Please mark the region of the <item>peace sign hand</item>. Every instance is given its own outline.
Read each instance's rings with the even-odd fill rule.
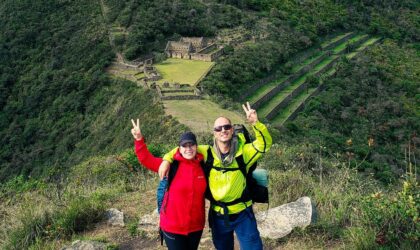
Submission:
[[[143,138],[140,128],[139,123],[139,119],[137,119],[137,124],[135,123],[133,119],[131,119],[131,120],[133,127],[131,130],[132,136],[133,134],[134,139],[139,140],[141,140]]]
[[[253,125],[255,125],[258,121],[258,117],[256,111],[253,109],[251,107],[249,103],[250,102],[246,102],[246,107],[244,103],[242,106],[246,114],[247,121]]]

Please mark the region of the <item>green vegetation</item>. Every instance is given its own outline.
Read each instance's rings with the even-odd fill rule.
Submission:
[[[164,101],[166,112],[176,118],[180,122],[187,125],[189,127],[194,131],[208,134],[212,130],[215,119],[220,116],[224,116],[228,117],[235,123],[243,123],[244,118],[243,114],[223,109],[219,106],[212,102],[208,100],[172,100],[168,101]]]
[[[304,61],[300,64],[292,68],[291,73],[293,73],[297,72],[303,68],[304,67],[308,65],[316,60],[321,57],[324,53],[319,52],[312,55],[312,56]]]
[[[60,245],[66,242],[70,242],[75,235],[91,228],[98,222],[104,219],[105,211],[110,204],[114,204],[126,192],[143,191],[154,181],[149,174],[143,171],[133,172],[128,167],[130,162],[129,155],[123,155],[114,157],[98,157],[92,158],[76,166],[66,175],[51,175],[51,179],[41,187],[33,188],[29,191],[22,193],[0,197],[5,202],[0,204],[0,211],[8,216],[4,217],[5,227],[0,229],[0,246],[4,249],[29,249],[42,246],[48,249],[56,244]],[[16,188],[21,189],[19,183],[10,181],[0,187],[8,193],[14,192]],[[152,203],[142,209],[151,209]]]
[[[49,169],[65,169],[86,158],[93,155],[118,152],[132,144],[129,132],[129,118],[140,117],[147,126],[144,131],[157,142],[176,140],[177,135],[170,132],[182,129],[176,122],[164,117],[162,106],[154,102],[154,93],[140,89],[130,82],[110,79],[104,73],[104,69],[114,57],[104,28],[99,6],[97,2],[81,3],[77,2],[37,1],[2,1],[0,14],[4,23],[0,29],[0,73],[1,77],[0,86],[0,139],[0,180],[19,175],[36,177],[48,173]],[[164,133],[159,131],[165,123],[169,129]]]
[[[294,90],[301,84],[305,82],[306,78],[309,74],[307,73],[302,76],[293,82],[284,89],[277,94],[259,109],[259,113],[264,117],[278,104],[289,94]]]
[[[341,44],[333,49],[333,52],[336,54],[342,53],[344,49],[348,48],[360,40],[367,37],[367,36],[365,33],[364,35],[360,34],[351,38],[346,42]]]
[[[306,100],[306,98],[316,90],[316,88],[309,88],[306,90],[302,91],[299,95],[292,99],[292,100],[287,107],[278,114],[275,118],[271,120],[271,123],[276,125],[283,124],[284,122],[298,107],[300,105]]]
[[[263,96],[269,92],[280,83],[287,79],[286,76],[284,76],[274,81],[268,83],[264,85],[260,88],[256,90],[253,94],[248,97],[247,99],[250,103],[254,103]]]
[[[261,119],[289,93],[305,82],[309,88],[300,93],[267,125],[273,136],[274,147],[258,164],[270,171],[270,206],[274,207],[309,195],[316,205],[319,220],[304,230],[296,230],[290,235],[278,241],[263,240],[266,249],[417,249],[420,235],[418,170],[420,118],[419,2],[414,0],[394,1],[369,1],[213,0],[54,1],[50,0],[18,1],[5,0],[0,3],[0,177],[0,249],[59,249],[77,239],[95,239],[106,243],[110,249],[116,249],[125,241],[136,240],[152,244],[157,243],[137,228],[138,218],[154,210],[157,178],[139,165],[133,150],[129,119],[138,117],[150,150],[156,155],[162,155],[175,145],[179,134],[187,129],[182,123],[199,132],[199,142],[212,143],[211,129],[214,119],[220,115],[231,117],[234,122],[243,123],[242,111],[237,103],[259,80],[276,75],[275,80],[252,93],[250,100],[255,101],[290,75],[324,55],[319,48],[330,44],[353,31],[375,37],[364,41],[367,36],[357,35],[334,49],[348,53],[335,66],[319,77],[312,76],[336,57],[331,55],[292,83],[258,111]],[[132,76],[128,81],[106,74],[117,51],[128,60],[153,56],[164,66],[163,50],[168,39],[177,40],[182,36],[219,37],[226,51],[198,87],[221,107],[239,111],[230,113],[207,100],[160,101],[154,91],[143,89],[134,82],[144,74],[129,70],[121,73],[120,78]],[[110,207],[121,209],[127,216],[127,227],[118,231],[118,237],[100,234],[98,228],[105,212]],[[197,69],[197,65],[182,65],[196,76],[187,75],[183,69],[162,69],[164,77],[170,82],[195,82],[210,66]],[[304,109],[295,120],[282,123],[303,101]],[[324,90],[316,96],[307,99],[321,82]],[[366,48],[380,38],[381,44]]]
[[[347,56],[346,54],[346,58],[350,59],[352,58],[365,49],[369,46],[377,42],[380,38],[369,38],[369,39],[362,43],[355,51],[350,53]]]
[[[214,64],[213,62],[196,61],[190,60],[186,60],[173,58],[169,58],[164,61],[154,65],[163,78],[159,82],[161,83],[166,81],[170,83],[178,82],[178,83],[194,85],[200,80],[203,75],[209,71]]]
[[[416,131],[420,130],[419,104],[416,90],[418,83],[419,58],[410,56],[417,53],[414,49],[407,47],[400,47],[388,40],[383,46],[376,47],[369,52],[368,56],[359,57],[355,60],[342,64],[334,77],[325,81],[327,90],[306,105],[304,113],[297,120],[286,125],[290,138],[283,138],[294,142],[297,138],[304,138],[312,142],[322,142],[327,148],[331,155],[340,155],[344,160],[348,160],[350,165],[362,171],[370,172],[383,181],[388,183],[394,181],[396,176],[400,176],[406,161],[404,157],[404,150],[408,151],[408,146],[417,156],[417,138]],[[366,143],[370,138],[375,144],[375,148],[368,148]],[[400,93],[406,93],[402,98]],[[348,146],[343,142],[348,141]]]
[[[324,41],[326,42],[321,43],[321,48],[325,48],[334,43],[345,37],[347,37],[351,35],[352,33],[353,32],[350,32],[337,36],[330,40]]]
[[[409,166],[407,166],[407,172],[398,182],[394,191],[387,189],[369,176],[362,176],[354,169],[349,168],[346,162],[329,157],[325,147],[321,144],[308,143],[304,139],[300,142],[292,144],[276,144],[264,159],[263,164],[270,172],[270,196],[273,207],[288,202],[294,201],[303,196],[307,196],[316,201],[318,220],[316,224],[302,231],[296,230],[284,240],[280,246],[293,249],[300,248],[308,249],[329,247],[340,250],[343,246],[350,249],[376,249],[380,248],[399,249],[406,249],[415,248],[420,235],[420,229],[418,225],[418,205],[420,201],[419,186],[416,182],[414,173],[409,171]]]
[[[203,36],[210,37],[214,35],[219,28],[229,28],[237,26],[248,20],[246,14],[238,9],[228,5],[222,5],[214,3],[203,4],[202,2],[193,0],[186,0],[174,2],[169,2],[165,0],[146,1],[142,0],[134,0],[129,2],[110,0],[104,0],[105,5],[110,11],[106,11],[107,22],[112,25],[124,27],[129,32],[124,42],[120,47],[126,58],[131,60],[147,54],[158,53],[162,52],[166,44],[167,40],[177,40],[182,36]]]

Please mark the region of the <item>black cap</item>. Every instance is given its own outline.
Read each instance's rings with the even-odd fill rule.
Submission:
[[[187,143],[192,143],[193,145],[197,145],[197,142],[195,134],[191,132],[187,132],[183,133],[180,137],[179,144],[181,146]]]

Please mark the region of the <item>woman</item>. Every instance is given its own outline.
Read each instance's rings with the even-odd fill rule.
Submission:
[[[165,194],[160,212],[160,225],[166,244],[169,250],[188,249],[197,249],[199,244],[204,227],[205,221],[205,207],[204,198],[207,182],[202,168],[200,164],[203,159],[202,155],[197,153],[197,143],[195,135],[189,131],[181,135],[179,142],[179,149],[174,156],[175,162],[178,168],[168,190]],[[148,150],[141,132],[139,124],[139,118],[136,123],[131,119],[133,126],[131,132],[135,140],[135,151],[139,161],[143,165],[154,172],[158,172],[162,159],[152,155]]]

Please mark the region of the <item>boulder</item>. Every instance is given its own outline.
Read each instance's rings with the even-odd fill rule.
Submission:
[[[64,247],[60,250],[106,250],[107,248],[106,244],[102,243],[103,242],[89,241],[83,241],[77,240],[73,242],[71,246]]]
[[[278,239],[287,235],[296,227],[304,228],[312,223],[316,221],[316,211],[309,197],[301,197],[297,201],[289,203],[264,211],[258,212],[256,216],[258,228],[262,237],[274,239]]]
[[[160,217],[157,211],[157,209],[155,209],[153,213],[144,215],[144,216],[140,218],[138,225],[138,229],[144,231],[148,232],[152,231],[156,231],[159,227],[159,223]]]
[[[119,226],[123,227],[125,226],[124,221],[124,213],[114,208],[110,208],[112,209],[108,209],[106,212],[107,223],[113,226]]]

